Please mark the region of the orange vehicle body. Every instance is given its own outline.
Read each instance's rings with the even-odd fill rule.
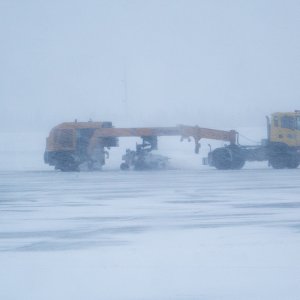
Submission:
[[[46,142],[46,147],[44,159],[47,164],[55,166],[55,168],[64,171],[71,171],[78,170],[80,165],[85,164],[88,169],[101,169],[105,162],[107,151],[110,147],[118,147],[118,137],[140,137],[143,139],[162,136],[180,136],[181,140],[193,138],[195,142],[195,152],[198,153],[200,146],[199,141],[204,138],[227,141],[231,144],[235,144],[237,139],[237,132],[233,131],[227,131],[204,128],[197,126],[188,126],[182,125],[171,127],[114,128],[111,122],[78,122],[67,122],[56,126],[51,130]]]

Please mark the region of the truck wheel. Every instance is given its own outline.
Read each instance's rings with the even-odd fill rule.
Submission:
[[[238,146],[230,146],[231,156],[232,161],[231,164],[231,169],[237,170],[242,169],[245,164],[245,159],[243,154],[241,150]]]
[[[274,169],[278,169],[289,168],[289,165],[293,167],[293,161],[292,157],[293,155],[289,152],[289,148],[286,144],[282,143],[271,143],[269,146],[268,154],[269,158],[269,163]]]
[[[228,147],[218,148],[213,151],[211,155],[213,163],[213,164],[217,169],[224,170],[232,169],[235,170],[241,169],[244,165],[245,163],[245,159],[243,154],[238,146],[230,146]]]
[[[231,169],[238,170],[242,169],[243,168],[245,164],[245,160],[241,158],[234,158],[234,160],[233,160],[231,165]]]
[[[232,160],[231,154],[229,150],[230,149],[222,148],[216,148],[212,153],[212,158],[213,164],[217,169],[222,170],[227,170],[231,168],[231,164]]]
[[[298,168],[299,164],[299,161],[296,155],[290,155],[290,156],[287,161],[287,168],[291,169],[295,169]]]
[[[288,156],[286,155],[278,155],[270,158],[269,161],[270,165],[275,169],[282,169],[288,167]]]
[[[129,170],[129,165],[126,163],[121,163],[120,168],[120,169],[124,171]]]
[[[70,155],[61,155],[57,163],[55,168],[58,169],[59,169],[64,172],[70,172],[79,171],[79,166],[77,162],[76,164],[74,157]]]

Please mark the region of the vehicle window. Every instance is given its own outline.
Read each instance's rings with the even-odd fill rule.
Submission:
[[[279,121],[277,116],[274,116],[274,126],[277,127],[279,126]]]
[[[281,126],[282,128],[295,129],[295,118],[293,117],[287,116],[283,116],[281,119]]]
[[[300,130],[300,116],[296,117],[296,129],[299,130]]]

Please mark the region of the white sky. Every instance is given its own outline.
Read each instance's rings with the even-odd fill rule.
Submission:
[[[44,130],[47,134],[51,127],[63,121],[82,120],[112,120],[116,126],[149,126],[185,124],[216,128],[235,128],[243,126],[264,126],[265,115],[275,111],[285,111],[300,109],[300,1],[188,1],[97,1],[54,0],[50,1],[28,0],[0,0],[0,131],[17,130],[37,131]],[[127,98],[124,89],[125,72],[127,87]]]

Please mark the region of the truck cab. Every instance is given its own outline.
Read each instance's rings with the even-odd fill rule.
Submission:
[[[116,147],[118,143],[118,139],[114,137],[94,138],[95,133],[103,128],[112,128],[112,122],[94,122],[90,121],[86,122],[77,122],[76,120],[73,122],[67,122],[57,125],[51,130],[46,142],[46,149],[44,155],[44,162],[62,171],[75,171],[88,169],[89,170],[99,170],[105,163],[105,158],[107,155],[105,148]]]
[[[276,113],[272,113],[269,126],[270,130],[269,131],[269,141],[275,143],[283,143],[289,146],[289,147],[293,147],[300,148],[300,111],[298,110],[294,112],[282,113],[284,112]]]

